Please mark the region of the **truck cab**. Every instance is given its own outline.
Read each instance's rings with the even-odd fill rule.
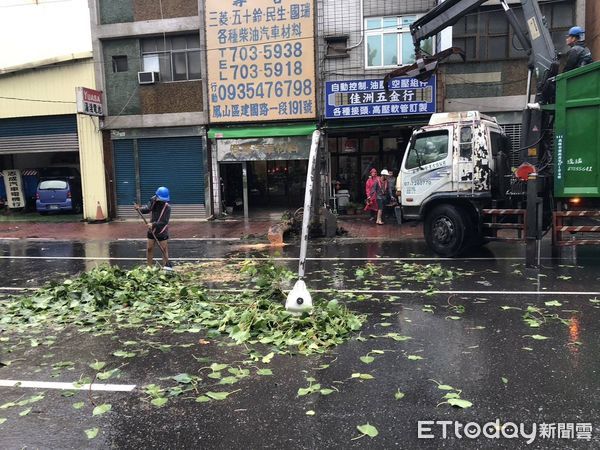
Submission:
[[[401,203],[403,218],[423,220],[425,237],[429,246],[439,255],[449,257],[455,256],[471,244],[482,241],[484,237],[479,219],[481,210],[506,199],[507,188],[507,177],[510,173],[509,155],[510,151],[510,142],[495,119],[475,111],[433,114],[428,125],[414,131],[401,166]]]

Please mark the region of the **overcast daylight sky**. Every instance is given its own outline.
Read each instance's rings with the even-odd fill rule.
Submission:
[[[0,0],[0,68],[4,68],[36,61],[52,57],[88,51],[92,50],[90,32],[88,0],[36,0]]]

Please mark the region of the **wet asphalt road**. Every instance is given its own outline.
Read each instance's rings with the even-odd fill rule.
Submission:
[[[226,338],[199,346],[199,335],[162,333],[150,337],[127,329],[112,335],[95,336],[70,328],[57,332],[45,330],[40,345],[31,346],[30,337],[11,335],[9,341],[0,341],[0,360],[12,362],[0,368],[0,379],[72,382],[95,373],[88,365],[96,360],[107,362],[107,367],[121,366],[121,376],[111,383],[138,385],[132,393],[78,392],[69,397],[66,391],[0,387],[0,433],[0,448],[450,448],[600,448],[600,392],[598,352],[600,341],[600,261],[594,249],[579,249],[579,258],[559,261],[544,257],[541,270],[525,269],[522,246],[497,243],[458,260],[438,260],[428,253],[422,242],[388,243],[340,240],[310,243],[307,284],[316,298],[337,298],[356,311],[368,314],[368,321],[354,338],[322,356],[275,356],[269,365],[273,376],[250,375],[225,390],[237,391],[225,400],[197,404],[192,398],[177,397],[161,408],[151,406],[139,387],[168,382],[164,379],[183,372],[202,375],[213,361],[238,366],[247,356],[242,347],[232,346]],[[133,268],[145,257],[143,241],[91,242],[0,241],[0,289],[36,287],[50,280],[66,278],[105,262]],[[537,438],[528,447],[523,439],[459,439],[452,433],[443,440],[441,427],[433,428],[434,439],[417,439],[418,421],[437,420],[484,423],[497,420],[525,424],[528,433],[533,424],[591,423],[591,441],[584,440],[585,434],[573,432],[572,438]],[[297,245],[273,250],[242,242],[172,241],[171,254],[177,262],[215,258],[273,258],[278,263],[297,269]],[[445,392],[436,383],[452,385],[474,406],[462,410],[442,403]],[[436,263],[455,274],[450,282],[417,281],[413,273],[426,273]],[[44,392],[44,399],[33,404],[28,415],[18,416],[24,408],[2,408],[2,404]],[[529,305],[548,313],[540,328],[531,329],[522,318]],[[298,389],[309,386],[309,378],[336,391],[329,395],[297,395]],[[132,341],[138,355],[125,362],[112,354]],[[379,430],[379,436],[361,438],[356,426],[369,422]],[[113,409],[103,416],[92,417],[93,404],[110,403]],[[239,287],[235,281],[210,285],[216,290]],[[88,440],[83,430],[97,427],[101,430],[95,439]],[[359,358],[375,350],[373,363],[366,364]],[[369,373],[373,379],[352,378],[353,373]],[[398,341],[385,336],[390,333],[411,338]],[[362,276],[369,262],[375,274]],[[161,344],[173,345],[168,352],[158,349]],[[85,402],[81,409],[72,408],[76,402]],[[400,400],[394,396],[398,390],[405,394]],[[561,306],[545,305],[556,300]],[[534,334],[549,338],[536,340]]]

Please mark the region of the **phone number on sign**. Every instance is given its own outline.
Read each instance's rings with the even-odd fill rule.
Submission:
[[[288,59],[293,57],[298,58],[302,56],[303,52],[302,43],[298,42],[290,43],[282,44],[265,44],[261,46],[251,46],[247,47],[243,46],[239,47],[229,47],[225,49],[220,49],[221,56],[225,56],[226,49],[230,51],[232,62],[241,61],[255,61],[261,56],[268,60],[273,58],[276,59],[284,58]]]
[[[302,65],[301,61],[290,61],[283,63],[279,62],[273,63],[264,63],[262,68],[257,64],[239,64],[231,64],[228,66],[222,62],[220,69],[230,69],[233,75],[232,79],[235,80],[255,79],[264,76],[268,78],[275,76],[275,77],[288,76],[301,76],[303,71]],[[224,78],[221,72],[221,80],[227,80]]]
[[[313,83],[309,78],[304,80],[298,80],[268,81],[255,83],[253,82],[229,84],[221,84],[212,87],[212,98],[213,102],[217,101],[234,100],[240,100],[256,98],[269,98],[274,97],[278,98],[294,96],[310,96],[313,92]]]

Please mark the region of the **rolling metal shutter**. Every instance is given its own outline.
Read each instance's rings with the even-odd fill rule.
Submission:
[[[55,152],[79,152],[76,115],[58,115],[54,116],[48,116],[0,119],[0,154]]]
[[[205,207],[204,165],[203,158],[202,138],[198,136],[186,137],[138,139],[138,149],[141,197],[144,202],[155,194],[156,189],[160,186],[167,186],[170,191],[173,218],[204,218],[206,214]]]
[[[135,162],[133,140],[113,140],[115,177],[116,183],[117,217],[132,217],[136,214],[132,204],[136,201],[136,185]]]

